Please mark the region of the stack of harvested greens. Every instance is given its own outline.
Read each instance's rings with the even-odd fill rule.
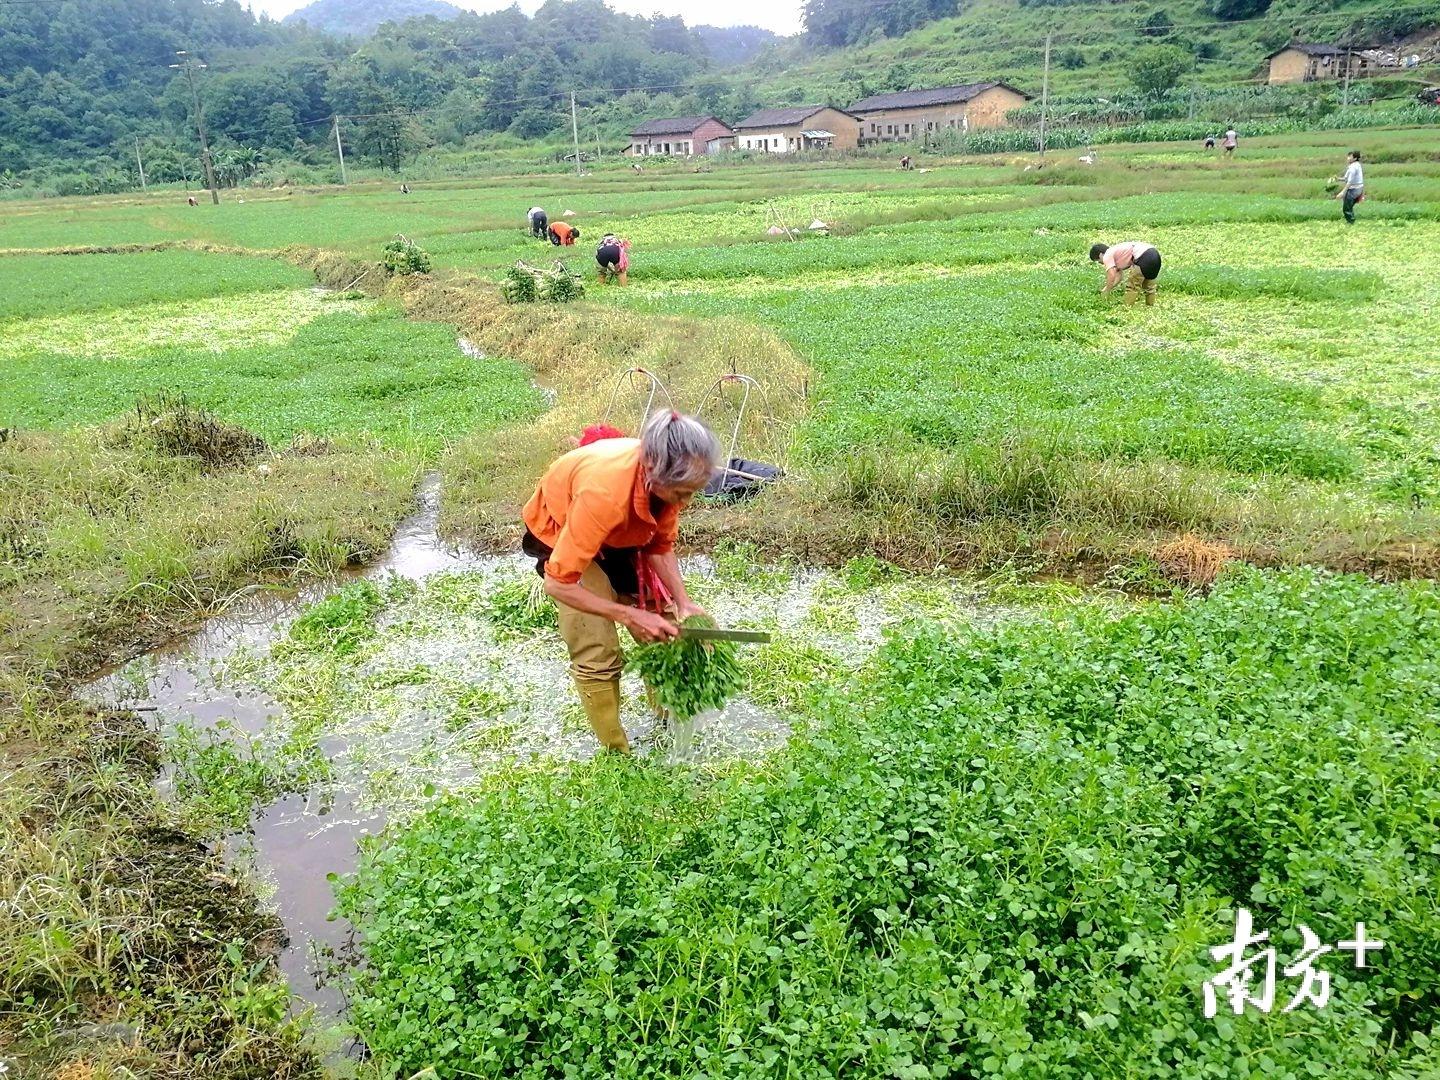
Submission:
[[[529,303],[540,301],[555,303],[566,303],[584,297],[584,286],[579,276],[571,271],[562,261],[558,260],[552,270],[533,266],[521,261],[507,271],[500,284],[503,298],[510,303]]]
[[[668,711],[675,721],[684,722],[703,712],[721,707],[740,689],[742,678],[734,644],[727,641],[704,641],[681,638],[669,642],[641,644],[627,654],[626,666],[638,673],[655,696],[655,704]],[[683,626],[714,627],[714,621],[704,616],[693,616],[683,622]]]

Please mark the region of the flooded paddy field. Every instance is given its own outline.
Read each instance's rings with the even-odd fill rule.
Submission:
[[[199,824],[225,826],[227,857],[250,877],[284,924],[289,942],[277,957],[297,1002],[338,1018],[345,1010],[343,967],[353,959],[351,926],[332,916],[334,878],[353,872],[361,843],[444,798],[518,767],[590,759],[599,747],[574,699],[565,651],[532,561],[521,555],[482,556],[443,543],[436,532],[442,493],[439,476],[431,473],[418,491],[418,509],[401,523],[385,556],[367,569],[290,594],[262,592],[238,600],[192,637],[137,658],[89,684],[80,696],[98,707],[138,710],[167,738],[174,761],[165,788]],[[770,630],[773,643],[752,648],[753,691],[695,719],[682,758],[676,758],[675,733],[650,712],[637,677],[625,676],[623,721],[638,754],[701,769],[737,759],[757,759],[784,743],[797,719],[793,706],[819,681],[844,678],[877,649],[888,629],[918,618],[947,618],[985,626],[1025,614],[952,579],[916,578],[876,563],[857,562],[848,572],[762,565],[749,550],[732,550],[683,562],[692,593],[723,626]],[[338,606],[348,610],[321,638],[306,637],[303,620]]]

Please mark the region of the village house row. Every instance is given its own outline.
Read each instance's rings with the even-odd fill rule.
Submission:
[[[880,94],[859,100],[845,109],[823,104],[761,109],[732,126],[713,116],[668,117],[647,121],[632,130],[629,154],[691,156],[736,149],[782,154],[810,150],[846,150],[877,143],[923,140],[925,136],[945,129],[963,131],[1002,126],[1008,112],[1025,104],[1031,97],[1003,82],[980,82]],[[1266,57],[1269,84],[1317,81],[1378,74],[1387,69],[1412,68],[1438,57],[1435,46],[1409,56],[1392,49],[1294,42]]]
[[[946,129],[962,131],[1004,125],[1006,113],[1027,103],[1029,96],[1001,82],[982,82],[928,89],[879,94],[862,99],[844,110],[826,104],[760,109],[732,127],[713,116],[670,117],[646,121],[632,131],[630,153],[636,156],[659,155],[692,156],[734,149],[779,153],[813,150],[846,150],[875,143],[909,141]]]

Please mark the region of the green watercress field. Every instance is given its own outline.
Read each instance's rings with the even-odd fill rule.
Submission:
[[[858,685],[824,695],[809,729],[767,763],[711,776],[629,760],[530,770],[438,807],[370,853],[340,893],[340,911],[360,924],[368,966],[358,973],[354,1018],[387,1068],[485,1076],[1240,1076],[1418,1076],[1440,1065],[1425,1034],[1440,1016],[1440,850],[1436,850],[1440,597],[1432,585],[1397,588],[1305,571],[1276,574],[1236,570],[1205,600],[964,633],[921,628],[893,638]],[[1234,907],[1249,907],[1286,957],[1297,951],[1301,921],[1332,942],[1361,921],[1386,943],[1383,962],[1364,972],[1332,962],[1334,996],[1326,1008],[1203,1018],[1200,988],[1217,971],[1205,949],[1230,941]]]

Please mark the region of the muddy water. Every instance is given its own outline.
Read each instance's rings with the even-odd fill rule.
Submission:
[[[516,764],[582,760],[597,749],[571,690],[564,648],[553,631],[509,633],[486,604],[498,589],[529,588],[534,566],[519,555],[483,557],[448,547],[438,538],[439,477],[429,476],[419,489],[417,510],[400,525],[387,556],[361,574],[327,582],[287,596],[263,591],[239,601],[182,646],[153,653],[92,684],[88,696],[103,704],[146,708],[161,732],[187,726],[212,730],[222,721],[263,747],[277,748],[319,714],[317,751],[329,770],[324,784],[260,808],[247,831],[226,839],[228,857],[248,869],[285,924],[291,941],[278,959],[298,1002],[313,1004],[322,1016],[337,1017],[345,1010],[340,989],[323,974],[349,953],[350,926],[328,919],[334,900],[328,876],[354,870],[359,839]],[[979,604],[959,586],[904,582],[868,589],[852,589],[822,570],[777,571],[692,559],[684,567],[693,592],[722,625],[768,626],[781,642],[805,643],[846,664],[856,664],[878,645],[883,629],[918,613],[960,612],[967,622],[991,621],[1006,614]],[[638,753],[683,758],[694,767],[766,754],[789,737],[789,721],[781,712],[742,699],[696,720],[683,739],[658,726],[644,705],[642,687],[626,677],[622,718]],[[372,638],[351,657],[298,660],[284,647],[291,623],[307,606],[360,577],[376,581],[385,597]]]
[[[438,536],[439,474],[426,475],[417,493],[417,510],[401,522],[385,558],[365,571],[292,591],[260,591],[240,600],[208,622],[189,641],[152,652],[89,685],[83,695],[103,705],[137,708],[152,716],[163,733],[182,723],[205,730],[223,721],[244,735],[260,735],[282,720],[287,709],[261,685],[225,679],[226,663],[243,651],[260,650],[279,639],[304,609],[354,579],[399,576],[418,582],[436,573],[488,562],[443,545]],[[330,920],[333,896],[328,874],[350,872],[356,863],[358,838],[381,831],[387,819],[383,807],[361,806],[352,791],[328,784],[326,790],[294,794],[257,811],[249,830],[226,838],[223,845],[228,858],[250,872],[262,897],[268,898],[285,926],[290,941],[277,959],[301,1008],[312,1004],[322,1016],[339,1016],[345,1006],[339,987],[325,976],[335,957],[347,954],[351,927],[341,920]],[[343,760],[348,749],[344,739],[331,736],[320,743],[328,759]]]

